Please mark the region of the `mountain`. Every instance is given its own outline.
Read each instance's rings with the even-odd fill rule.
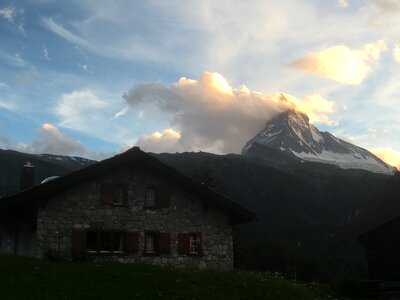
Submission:
[[[60,176],[82,168],[94,163],[95,161],[79,157],[75,157],[47,154],[31,154],[23,153],[11,150],[4,150],[0,149],[0,196],[6,193],[11,194],[19,191],[19,183],[21,167],[29,161],[35,168],[34,175],[34,184],[38,184],[43,180],[51,176]]]
[[[328,132],[320,132],[316,127],[309,123],[309,119],[307,115],[301,112],[293,110],[289,110],[281,113],[267,123],[265,128],[245,144],[241,154],[264,159],[271,162],[291,163],[295,161],[300,162],[306,161],[323,163],[335,165],[344,169],[362,169],[376,173],[392,175],[395,173],[396,169],[383,161],[367,150],[340,139]]]

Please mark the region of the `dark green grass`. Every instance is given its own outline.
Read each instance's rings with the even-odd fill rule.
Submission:
[[[272,275],[247,271],[220,272],[216,271],[176,270],[140,264],[105,263],[83,262],[61,262],[0,255],[0,299],[186,299],[294,299],[298,300],[307,299],[333,299],[328,292],[312,285],[295,284]]]

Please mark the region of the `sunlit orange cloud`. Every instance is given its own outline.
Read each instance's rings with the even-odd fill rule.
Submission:
[[[371,152],[390,165],[395,166],[399,171],[400,169],[400,152],[397,151],[390,148],[377,148],[373,149],[370,149]]]
[[[132,89],[124,95],[129,105],[136,109],[146,109],[149,104],[153,104],[160,110],[167,112],[170,116],[169,129],[142,136],[137,140],[137,145],[147,150],[159,152],[194,151],[200,150],[216,153],[240,153],[243,146],[247,141],[265,127],[266,122],[280,113],[289,109],[296,109],[307,113],[312,123],[317,122],[335,126],[336,121],[330,119],[330,114],[334,112],[334,103],[325,99],[319,95],[312,95],[300,98],[288,94],[278,93],[271,95],[251,90],[243,84],[233,88],[220,73],[205,72],[196,80],[183,77],[171,85],[155,84],[142,84]]]
[[[136,145],[140,147],[146,151],[150,151],[154,150],[155,146],[159,152],[170,152],[181,151],[177,142],[181,138],[181,134],[177,131],[170,128],[167,128],[161,132],[157,131],[154,132],[150,135],[144,135],[139,138]]]
[[[372,65],[378,62],[381,53],[387,50],[387,46],[383,40],[380,40],[375,43],[366,44],[360,49],[352,49],[344,45],[336,45],[322,50],[318,52],[313,52],[306,55],[306,57],[299,59],[290,64],[291,67],[301,71],[317,74],[342,83],[352,85],[357,85],[361,84],[368,74],[372,72]]]
[[[274,94],[273,98],[275,102],[284,102],[288,107],[301,111],[307,114],[311,123],[322,123],[331,126],[338,125],[338,121],[330,118],[329,115],[334,112],[334,102],[325,99],[319,95],[313,95],[307,96],[303,98],[298,98],[294,96],[284,93]]]
[[[393,55],[393,57],[395,61],[400,63],[400,45],[396,45],[393,49],[392,53]]]

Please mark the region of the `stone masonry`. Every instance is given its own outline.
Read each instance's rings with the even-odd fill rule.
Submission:
[[[142,262],[184,268],[208,268],[228,270],[233,268],[233,256],[232,225],[228,223],[228,218],[224,212],[216,208],[205,205],[197,195],[165,180],[154,172],[143,168],[130,168],[126,167],[116,169],[108,174],[99,175],[63,191],[56,196],[49,198],[46,204],[38,209],[37,232],[35,251],[35,255],[40,258],[47,257],[53,250],[66,259],[72,258],[71,247],[72,230],[115,230],[139,233],[139,253],[103,254],[91,254],[93,259],[101,261]],[[157,231],[170,233],[170,253],[156,256],[143,256],[144,246],[144,231]],[[169,208],[153,209],[144,209],[146,186],[160,186],[167,183],[170,187],[170,204]],[[101,187],[102,183],[127,184],[127,205],[120,206],[101,203]],[[178,233],[202,232],[202,256],[192,256],[178,253]]]

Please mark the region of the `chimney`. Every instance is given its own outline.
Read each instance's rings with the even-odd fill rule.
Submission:
[[[33,182],[34,166],[29,162],[28,162],[21,168],[20,187],[20,191],[30,188],[33,186]]]

